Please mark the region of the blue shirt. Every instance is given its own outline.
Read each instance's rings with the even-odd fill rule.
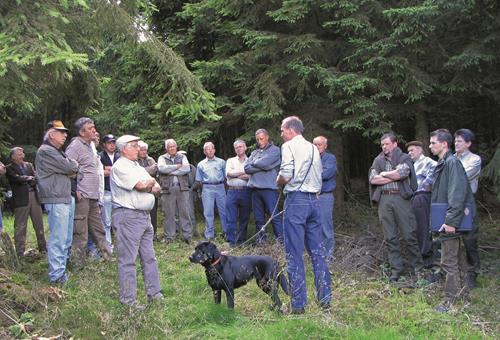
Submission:
[[[224,182],[225,178],[225,171],[226,163],[224,160],[217,157],[215,157],[211,160],[206,158],[198,163],[195,180],[204,183],[210,183],[212,184]]]
[[[321,191],[322,193],[329,192],[333,192],[336,187],[336,173],[337,175],[336,157],[332,154],[326,151],[321,155],[322,169],[323,167],[322,174],[322,186]]]
[[[251,153],[244,165],[244,169],[246,173],[251,175],[247,185],[252,188],[265,189],[271,189],[276,190],[277,188],[276,180],[281,162],[281,153],[280,148],[274,145],[270,142],[265,148],[258,148]]]

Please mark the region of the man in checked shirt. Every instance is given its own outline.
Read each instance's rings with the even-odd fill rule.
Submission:
[[[418,187],[411,201],[413,211],[415,215],[417,224],[417,239],[419,246],[420,252],[423,258],[424,262],[430,261],[432,257],[432,241],[430,233],[430,202],[432,185],[435,179],[434,172],[437,162],[423,154],[423,143],[419,141],[411,141],[405,145],[414,164]]]

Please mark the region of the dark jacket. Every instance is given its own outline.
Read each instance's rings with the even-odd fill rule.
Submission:
[[[12,190],[12,208],[16,208],[20,207],[27,206],[29,202],[29,191],[36,191],[36,182],[34,178],[35,172],[32,164],[28,162],[24,162],[23,167],[20,166],[14,163],[7,165],[6,170],[6,175]],[[33,177],[33,179],[29,179],[29,177]]]
[[[102,163],[104,167],[107,166],[111,166],[120,158],[120,154],[117,152],[114,153],[114,159],[112,162],[106,151],[102,150],[99,154]],[[104,181],[105,179],[105,191],[111,191],[110,184],[110,176],[105,176]]]
[[[411,199],[418,186],[413,162],[408,154],[403,153],[399,147],[398,147],[392,151],[390,162],[391,164],[391,170],[395,170],[398,165],[405,163],[409,166],[410,172],[408,178],[397,181],[400,194],[403,199]],[[369,170],[369,175],[374,168],[378,175],[380,172],[385,171],[385,155],[382,151],[374,160],[372,166]],[[370,184],[370,200],[377,203],[380,199],[382,191],[382,185],[374,185]]]
[[[461,162],[449,151],[438,163],[435,169],[436,180],[433,185],[431,199],[431,203],[447,203],[448,207],[445,218],[445,224],[458,228],[464,215],[465,204],[470,203],[473,207],[473,216],[475,216],[475,202],[467,176]]]

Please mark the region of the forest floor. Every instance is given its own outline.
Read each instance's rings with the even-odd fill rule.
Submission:
[[[480,243],[482,266],[477,288],[471,291],[467,299],[456,304],[448,313],[439,314],[434,309],[442,299],[442,282],[414,287],[410,280],[394,285],[388,284],[385,246],[376,220],[376,210],[361,206],[351,206],[343,218],[336,219],[336,246],[335,260],[331,267],[333,296],[331,312],[325,313],[317,306],[310,261],[306,255],[307,273],[308,306],[304,315],[292,315],[271,310],[271,300],[252,282],[236,290],[234,311],[227,309],[224,296],[221,305],[215,305],[202,267],[188,262],[195,244],[188,245],[180,241],[171,244],[155,243],[165,301],[150,305],[144,312],[132,313],[118,301],[117,262],[90,262],[84,270],[72,274],[68,283],[61,287],[49,287],[46,276],[47,262],[44,256],[35,255],[24,258],[19,271],[10,271],[0,268],[0,338],[19,337],[65,339],[267,339],[323,339],[340,338],[373,339],[443,338],[474,339],[500,337],[500,271],[499,234],[500,216],[480,215]],[[269,254],[284,264],[284,257],[279,247],[270,245],[263,248],[246,247],[235,249],[231,255]],[[138,265],[138,295],[142,303],[146,302],[141,272]],[[7,233],[12,234],[13,218],[4,216]],[[34,233],[29,225],[28,247],[35,247]],[[221,249],[230,249],[220,238],[217,243]],[[287,305],[290,299],[282,291],[279,295]]]

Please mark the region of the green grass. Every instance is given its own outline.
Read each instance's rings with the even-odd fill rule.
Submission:
[[[128,310],[118,302],[118,284],[116,260],[110,263],[91,262],[82,272],[73,273],[68,284],[63,287],[67,294],[65,298],[49,305],[48,310],[34,312],[34,325],[29,333],[47,336],[60,335],[77,339],[324,339],[340,338],[359,339],[464,339],[498,338],[499,305],[498,288],[498,271],[487,272],[479,278],[479,287],[471,293],[469,305],[459,304],[457,309],[447,314],[438,314],[433,310],[441,298],[439,290],[428,288],[400,290],[387,284],[384,279],[357,273],[350,274],[335,272],[332,281],[333,291],[332,314],[324,314],[315,303],[315,294],[309,260],[307,281],[309,304],[304,315],[283,315],[270,310],[271,300],[253,282],[235,291],[235,311],[226,309],[224,296],[221,305],[214,305],[211,290],[207,284],[203,268],[187,261],[194,247],[180,242],[167,245],[155,243],[165,301],[151,306],[143,313],[130,315]],[[32,263],[24,263],[21,273],[16,275],[16,280],[27,285],[39,281],[46,285],[46,260],[39,260]],[[146,300],[138,264],[138,295],[141,302]],[[498,268],[496,256],[484,256],[487,267]],[[497,221],[489,221],[484,235],[496,230]],[[4,217],[7,232],[12,235],[12,218]],[[31,228],[28,239],[29,246],[34,247],[36,243]],[[289,298],[281,292],[282,301],[288,302]],[[238,250],[239,255],[247,250]]]

